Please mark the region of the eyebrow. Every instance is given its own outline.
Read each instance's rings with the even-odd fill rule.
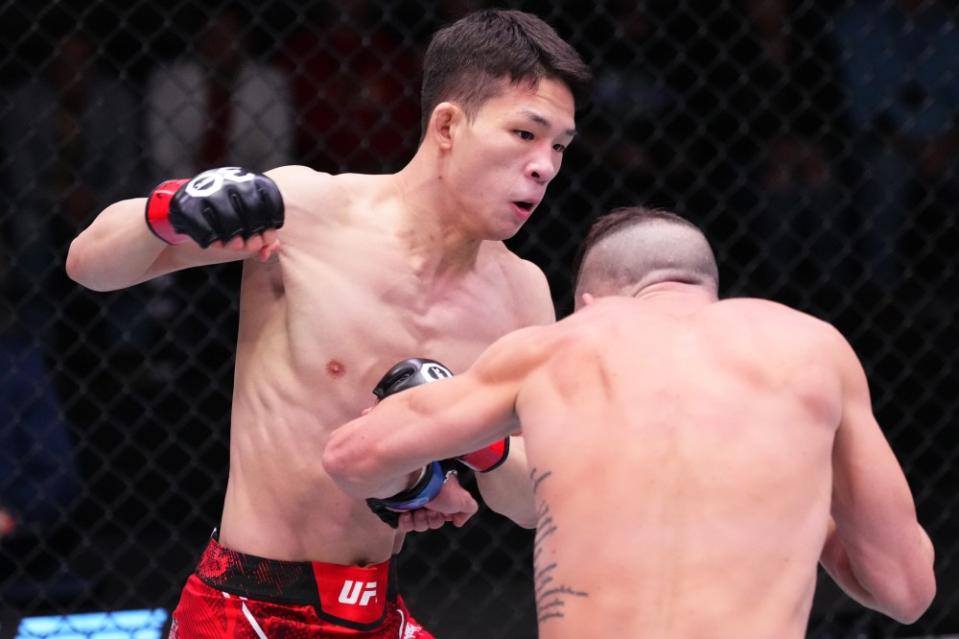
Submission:
[[[540,114],[532,110],[524,109],[520,113],[534,122],[547,128],[551,128],[551,124],[549,120],[544,117]],[[575,128],[565,129],[566,134],[571,137],[575,136],[577,132]]]

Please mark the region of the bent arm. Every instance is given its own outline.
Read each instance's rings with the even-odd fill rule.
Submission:
[[[502,338],[488,348],[472,367],[461,375],[409,389],[386,398],[365,415],[350,422],[333,432],[324,451],[323,464],[327,472],[346,493],[357,497],[382,496],[394,494],[406,486],[408,474],[434,460],[455,457],[488,445],[518,430],[515,401],[525,374],[536,364],[532,352],[542,350],[537,337],[544,328],[521,330]]]
[[[902,623],[913,623],[931,604],[936,588],[933,566],[934,552],[928,536],[918,522],[913,498],[904,473],[873,415],[867,381],[859,361],[843,339],[840,348],[840,367],[843,384],[843,412],[833,448],[834,471],[832,509],[834,528],[827,538],[821,560],[825,569],[853,599]]]
[[[505,436],[514,429],[513,402],[516,394],[510,388],[491,386],[468,371],[462,375],[411,389],[385,399],[366,415],[352,421],[333,432],[324,451],[323,464],[328,473],[344,491],[356,497],[385,497],[399,492],[407,486],[409,473],[418,470],[433,460],[449,458],[483,447]]]
[[[136,215],[136,210],[145,210],[146,197],[116,202],[100,213],[94,221],[71,242],[66,260],[66,270],[69,277],[85,287],[99,291],[117,290],[148,279],[144,276],[165,246],[163,242],[150,234],[141,217]]]
[[[192,241],[176,245],[169,245],[154,235],[147,225],[145,217],[146,198],[137,198],[115,202],[102,211],[88,228],[79,234],[70,245],[66,262],[66,270],[70,278],[88,288],[99,291],[115,290],[128,287],[174,271],[192,267],[245,259],[255,254],[256,250],[247,250],[242,242],[228,248],[202,248]]]
[[[835,520],[831,520],[820,561],[827,574],[840,586],[847,595],[861,605],[890,614],[880,608],[881,604],[859,579],[854,568],[847,550],[841,537],[837,533]],[[934,549],[931,541],[925,531],[920,528],[920,542],[923,547],[922,552],[928,553],[930,565],[934,554]],[[905,623],[911,623],[910,617],[904,616],[896,620]]]

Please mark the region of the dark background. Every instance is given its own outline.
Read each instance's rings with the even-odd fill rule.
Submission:
[[[255,112],[283,161],[330,171],[396,171],[413,153],[418,137],[419,60],[432,31],[474,7],[507,6],[533,11],[548,21],[581,52],[598,75],[595,94],[578,117],[579,135],[539,211],[509,245],[547,271],[560,317],[571,311],[570,271],[576,245],[593,218],[614,206],[639,203],[675,209],[703,226],[719,254],[724,295],[756,295],[788,303],[836,324],[856,347],[870,376],[874,407],[915,492],[920,517],[936,544],[939,596],[925,616],[909,629],[856,606],[824,579],[818,590],[809,637],[896,637],[957,633],[956,416],[956,215],[959,91],[956,2],[770,0],[601,2],[559,8],[548,2],[313,2],[178,3],[172,10],[148,1],[0,2],[0,277],[3,292],[0,439],[0,504],[19,512],[28,523],[0,541],[0,612],[10,621],[23,614],[174,606],[180,588],[218,517],[226,475],[238,265],[179,273],[126,291],[96,295],[71,283],[62,268],[69,242],[109,201],[142,195],[165,177],[149,125],[151,114],[171,113],[165,134],[197,138],[179,124],[168,93],[155,94],[153,80],[185,57],[217,77],[212,50],[241,49],[260,74],[282,79],[274,98],[288,116],[280,122]],[[411,537],[401,559],[402,588],[416,616],[441,637],[532,637],[535,633],[530,566],[531,534],[485,511],[463,530]],[[179,158],[197,167],[239,163],[241,151],[203,132],[196,156]],[[240,12],[233,23],[209,30],[226,8]]]

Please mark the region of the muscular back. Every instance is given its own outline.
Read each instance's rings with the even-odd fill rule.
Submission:
[[[680,637],[802,637],[811,604],[817,563],[829,522],[832,444],[841,413],[840,382],[828,356],[831,329],[814,319],[770,302],[732,299],[686,311],[652,299],[609,298],[567,319],[560,338],[565,347],[524,384],[517,406],[526,439],[540,514],[536,545],[536,591],[542,637],[616,636]]]
[[[497,243],[483,243],[475,261],[441,277],[409,244],[399,223],[405,213],[381,176],[324,176],[300,167],[289,167],[275,177],[284,195],[288,222],[281,231],[279,259],[263,264],[249,261],[244,265],[231,440],[231,468],[220,538],[225,545],[244,552],[279,559],[308,559],[350,564],[385,560],[392,549],[393,531],[371,514],[362,501],[346,497],[325,475],[320,460],[329,432],[374,403],[371,390],[381,375],[398,360],[412,356],[436,357],[457,372],[466,368],[487,345],[510,330],[544,320],[543,305],[551,308],[544,278]]]

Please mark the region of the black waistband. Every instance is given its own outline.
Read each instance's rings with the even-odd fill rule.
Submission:
[[[364,568],[314,562],[273,560],[242,553],[225,548],[219,544],[214,532],[195,570],[197,577],[206,584],[224,592],[257,600],[290,605],[309,605],[314,607],[320,617],[345,626],[364,630],[376,627],[385,615],[385,604],[377,621],[369,623],[362,623],[332,614],[329,609],[335,608],[335,599],[339,593],[332,590],[323,577],[336,575],[335,583],[340,584],[339,576],[350,577],[352,571],[362,571],[368,579],[372,573],[382,576],[386,571],[386,602],[395,602],[397,598],[397,584],[395,560]]]

